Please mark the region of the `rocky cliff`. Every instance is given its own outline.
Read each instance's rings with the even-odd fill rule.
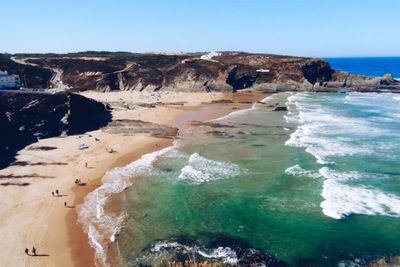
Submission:
[[[63,135],[77,134],[96,129],[107,124],[111,119],[110,112],[100,103],[72,93],[46,94],[24,93],[7,93],[1,92],[0,98],[0,168],[11,162],[17,151],[27,145],[37,141],[38,139]]]
[[[137,91],[149,91],[168,90],[185,92],[220,91],[233,91],[248,88],[253,88],[263,91],[273,92],[286,91],[302,91],[309,90],[330,92],[344,89],[350,91],[400,91],[400,84],[393,79],[385,78],[374,78],[342,72],[335,72],[325,60],[300,57],[245,53],[241,52],[223,52],[214,57],[204,57],[204,54],[138,54],[122,52],[83,52],[70,54],[20,54],[15,56],[38,66],[31,75],[27,74],[28,78],[44,86],[49,82],[48,68],[59,69],[62,73],[62,81],[70,86],[71,91],[95,90],[100,91],[130,90]],[[12,61],[12,66],[15,70],[24,68]],[[43,74],[37,71],[42,68]]]
[[[23,58],[28,62],[44,67],[61,69],[63,82],[71,86],[71,90],[77,91],[90,90],[106,91],[121,90],[152,91],[163,90],[186,91],[232,91],[253,87],[260,90],[279,91],[281,86],[285,85],[288,90],[307,90],[312,88],[313,84],[330,81],[334,72],[327,62],[318,59],[260,54],[252,54],[237,52],[225,52],[211,59],[202,59],[201,54],[181,54],[173,55],[151,54],[115,53],[101,52],[88,52],[82,53],[59,55],[52,54],[42,55],[18,55],[18,57]]]

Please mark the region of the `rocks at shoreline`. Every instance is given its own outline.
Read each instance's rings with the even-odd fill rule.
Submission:
[[[400,256],[387,256],[385,257],[380,259],[374,260],[368,263],[362,265],[361,267],[399,267],[400,265]]]
[[[234,125],[218,123],[214,122],[206,121],[207,122],[196,121],[192,121],[189,123],[193,126],[206,126],[214,128],[232,128],[236,127]]]
[[[232,135],[226,132],[222,131],[212,130],[214,131],[210,131],[206,132],[207,135],[211,135],[215,137],[224,138],[234,138],[234,135]]]
[[[154,123],[137,120],[129,120],[115,120],[110,123],[102,129],[103,131],[109,133],[129,135],[142,134],[147,134],[151,136],[157,137],[168,138],[175,138],[178,134],[178,129],[174,127],[171,127]]]
[[[234,237],[224,234],[212,234],[208,237],[206,233],[207,242],[202,245],[196,243],[191,237],[183,236],[167,239],[169,240],[158,241],[148,247],[143,249],[143,255],[139,257],[137,262],[138,266],[168,266],[172,265],[177,266],[255,266],[276,267],[284,267],[288,265],[267,252],[254,248],[252,248],[250,244],[240,238]]]
[[[274,108],[273,111],[288,111],[288,108],[285,106],[278,106]]]

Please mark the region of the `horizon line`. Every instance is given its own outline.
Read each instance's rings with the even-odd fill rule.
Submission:
[[[78,50],[80,51],[58,52],[15,52],[13,53],[5,51],[1,52],[0,53],[5,54],[15,55],[22,54],[39,54],[43,55],[48,54],[73,54],[94,52],[95,53],[120,53],[143,54],[196,54],[214,52],[220,52],[225,53],[229,52],[236,53],[260,54],[269,55],[290,56],[294,57],[317,58],[323,59],[330,58],[381,58],[400,57],[400,53],[399,55],[353,55],[331,56],[310,56],[302,55],[286,54],[284,53],[282,54],[263,52],[237,51],[233,50],[215,50],[193,51],[143,51],[139,52],[118,50]]]

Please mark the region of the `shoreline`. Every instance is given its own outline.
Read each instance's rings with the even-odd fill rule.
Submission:
[[[201,103],[198,105],[182,108],[178,114],[168,124],[179,129],[178,140],[184,131],[191,127],[190,121],[200,121],[204,122],[220,118],[228,115],[233,112],[240,110],[245,110],[249,108],[255,103],[273,94],[266,94],[251,90],[243,90],[245,91],[234,93],[223,93],[215,103]],[[67,216],[67,222],[69,242],[72,252],[72,258],[74,262],[74,266],[96,266],[95,249],[91,246],[88,235],[84,230],[83,225],[78,222],[78,215],[76,210],[71,210]],[[123,167],[139,159],[144,155],[161,150],[168,147],[173,146],[173,140],[159,138],[162,142],[161,146],[157,140],[145,144],[139,149],[122,155],[107,167],[105,171],[93,181],[93,185],[82,190],[79,186],[74,190],[75,198],[75,203],[80,206],[85,200],[86,196],[95,190],[98,186],[102,185],[102,179],[106,172],[118,167]],[[226,100],[228,99],[233,102],[218,102],[218,100]]]
[[[6,242],[0,243],[0,256],[5,266],[94,266],[94,251],[90,245],[81,225],[77,223],[77,213],[74,207],[80,204],[86,195],[98,187],[103,176],[107,171],[117,166],[124,166],[138,158],[143,154],[160,149],[171,144],[173,140],[151,136],[150,128],[166,128],[177,127],[180,133],[191,126],[190,121],[195,120],[204,121],[220,117],[239,109],[245,109],[268,95],[250,89],[234,93],[184,93],[166,92],[160,93],[132,92],[126,91],[105,93],[91,92],[83,92],[82,95],[110,105],[112,109],[113,121],[126,121],[129,125],[125,128],[113,125],[115,132],[100,129],[83,134],[43,139],[20,150],[14,163],[0,171],[0,177],[8,183],[0,188],[0,199],[2,203],[0,210],[0,234]],[[34,246],[43,257],[34,257],[25,255],[24,248],[30,249]],[[73,183],[76,178],[82,179],[86,186],[78,186]],[[83,150],[77,148],[83,143],[89,147]],[[51,196],[57,188],[60,192],[60,196]],[[110,148],[116,153],[107,153]],[[69,208],[63,206],[64,201]],[[137,122],[145,122],[143,125]],[[167,135],[160,135],[166,137],[171,137]]]
[[[96,266],[95,261],[95,251],[91,245],[87,233],[83,230],[83,225],[78,222],[78,215],[76,210],[70,210],[66,216],[69,241],[69,245],[71,249],[71,256],[75,266]],[[125,166],[134,161],[139,159],[142,155],[156,151],[169,146],[173,143],[171,139],[163,139],[159,138],[159,140],[154,140],[150,141],[139,148],[137,148],[132,152],[122,155],[97,175],[97,178],[94,179],[89,186],[82,187],[76,186],[71,190],[74,192],[75,202],[78,205],[83,203],[86,196],[102,184],[102,179],[106,172],[115,168]]]

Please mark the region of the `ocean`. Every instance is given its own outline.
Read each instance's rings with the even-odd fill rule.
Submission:
[[[249,109],[237,111],[214,121],[215,126],[191,127],[174,146],[149,154],[125,167],[110,170],[103,179],[103,185],[89,195],[83,205],[78,207],[79,219],[90,236],[91,245],[95,248],[99,266],[165,266],[171,261],[214,262],[225,264],[249,263],[255,259],[269,266],[360,266],[365,262],[391,254],[400,255],[400,114],[400,96],[390,93],[381,94],[373,93],[279,93],[266,98]],[[273,107],[283,105],[289,107],[287,112],[272,111]]]
[[[390,73],[396,78],[400,78],[400,57],[366,57],[350,58],[325,58],[330,64],[333,69],[358,74],[377,77],[381,77],[385,74]]]

